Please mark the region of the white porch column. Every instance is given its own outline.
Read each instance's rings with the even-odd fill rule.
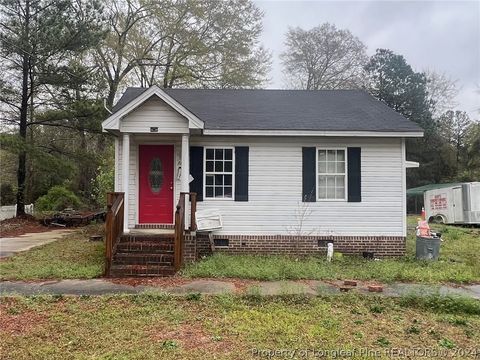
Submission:
[[[189,134],[182,134],[181,158],[181,191],[184,192],[188,192],[189,190],[189,173],[190,175],[189,166]]]
[[[128,226],[129,224],[129,181],[130,165],[129,167],[130,159],[130,134],[126,133],[123,134],[122,155],[122,187],[124,194],[124,232],[129,232]]]
[[[190,175],[189,166],[189,134],[182,134],[181,159],[181,186],[180,188],[181,192],[189,192],[189,173]],[[190,206],[189,197],[186,197],[185,206],[185,228],[188,229],[190,222]]]
[[[115,151],[114,176],[114,190],[115,192],[119,192],[121,191],[120,184],[120,176],[119,171],[120,151],[120,146],[121,140],[117,137],[115,137],[114,142],[115,147]]]

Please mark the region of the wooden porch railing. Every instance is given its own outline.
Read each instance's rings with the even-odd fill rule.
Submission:
[[[105,276],[109,275],[113,257],[118,241],[124,230],[124,192],[111,192],[107,194],[107,208],[106,223],[105,264]]]
[[[195,231],[196,227],[196,221],[195,217],[196,209],[196,202],[197,194],[192,192],[181,192],[178,203],[176,207],[175,218],[175,231],[174,254],[174,267],[176,272],[181,268],[183,261],[183,249],[184,245],[185,225],[185,207],[186,203],[185,201],[186,195],[189,195],[191,202],[190,206],[191,208],[190,224],[189,231]]]

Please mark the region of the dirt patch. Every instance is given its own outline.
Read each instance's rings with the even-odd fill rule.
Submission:
[[[36,219],[30,215],[26,215],[24,216],[7,219],[0,221],[0,238],[9,237],[16,237],[28,233],[34,233],[45,232],[51,230],[50,228],[43,225]]]
[[[23,311],[17,314],[15,308],[10,308],[6,309],[0,309],[0,333],[7,333],[14,336],[18,336],[27,334],[31,332],[34,328],[42,325],[46,320],[45,316],[37,313],[33,311]]]
[[[222,337],[217,337],[207,334],[200,324],[185,323],[178,326],[174,329],[167,329],[161,325],[157,328],[151,331],[150,336],[153,340],[158,342],[163,346],[179,346],[186,350],[205,350],[226,353],[230,352],[232,348],[232,343],[224,338]]]
[[[221,280],[231,282],[234,284],[235,288],[235,293],[240,294],[244,294],[249,287],[260,284],[259,283],[259,281],[255,280],[248,280],[232,278],[226,278]]]

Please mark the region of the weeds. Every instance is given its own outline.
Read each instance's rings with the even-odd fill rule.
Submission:
[[[197,293],[188,293],[185,298],[189,301],[197,301],[201,300],[202,296],[201,293],[195,292]]]
[[[250,285],[246,290],[244,297],[249,300],[256,302],[260,302],[263,298],[261,292],[261,288],[257,285]]]
[[[173,340],[167,340],[163,341],[162,345],[161,345],[163,349],[172,350],[177,349],[179,346],[177,342]]]
[[[480,302],[474,299],[462,297],[432,295],[430,296],[405,296],[400,299],[400,305],[406,307],[411,307],[423,309],[438,313],[465,314],[480,315]]]
[[[442,338],[439,342],[439,344],[440,346],[448,349],[452,349],[456,346],[454,342],[446,338]]]
[[[391,344],[389,340],[388,339],[384,337],[381,337],[377,339],[377,342],[380,346],[385,347],[389,346]]]
[[[411,229],[407,238],[407,255],[399,258],[383,259],[379,261],[367,260],[357,256],[337,256],[331,264],[322,257],[308,257],[297,259],[285,256],[226,255],[221,253],[217,253],[198,262],[188,265],[183,271],[183,275],[190,277],[225,277],[264,280],[290,280],[305,279],[328,280],[342,279],[375,280],[384,282],[405,281],[428,283],[441,283],[445,282],[464,283],[480,282],[480,257],[476,254],[480,253],[480,244],[477,240],[480,236],[480,231],[476,229],[467,229],[451,226],[437,225],[439,231],[443,233],[444,242],[442,242],[439,260],[434,262],[416,261],[414,256],[415,250],[415,237]],[[409,227],[414,225],[414,218],[409,218]]]
[[[385,308],[382,306],[378,305],[374,305],[370,307],[370,312],[374,313],[375,314],[379,314],[383,312]]]

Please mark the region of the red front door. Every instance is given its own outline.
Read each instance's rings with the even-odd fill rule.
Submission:
[[[169,224],[173,223],[173,198],[174,192],[173,188],[174,156],[174,149],[173,145],[139,145],[139,223],[148,224],[158,223]]]

